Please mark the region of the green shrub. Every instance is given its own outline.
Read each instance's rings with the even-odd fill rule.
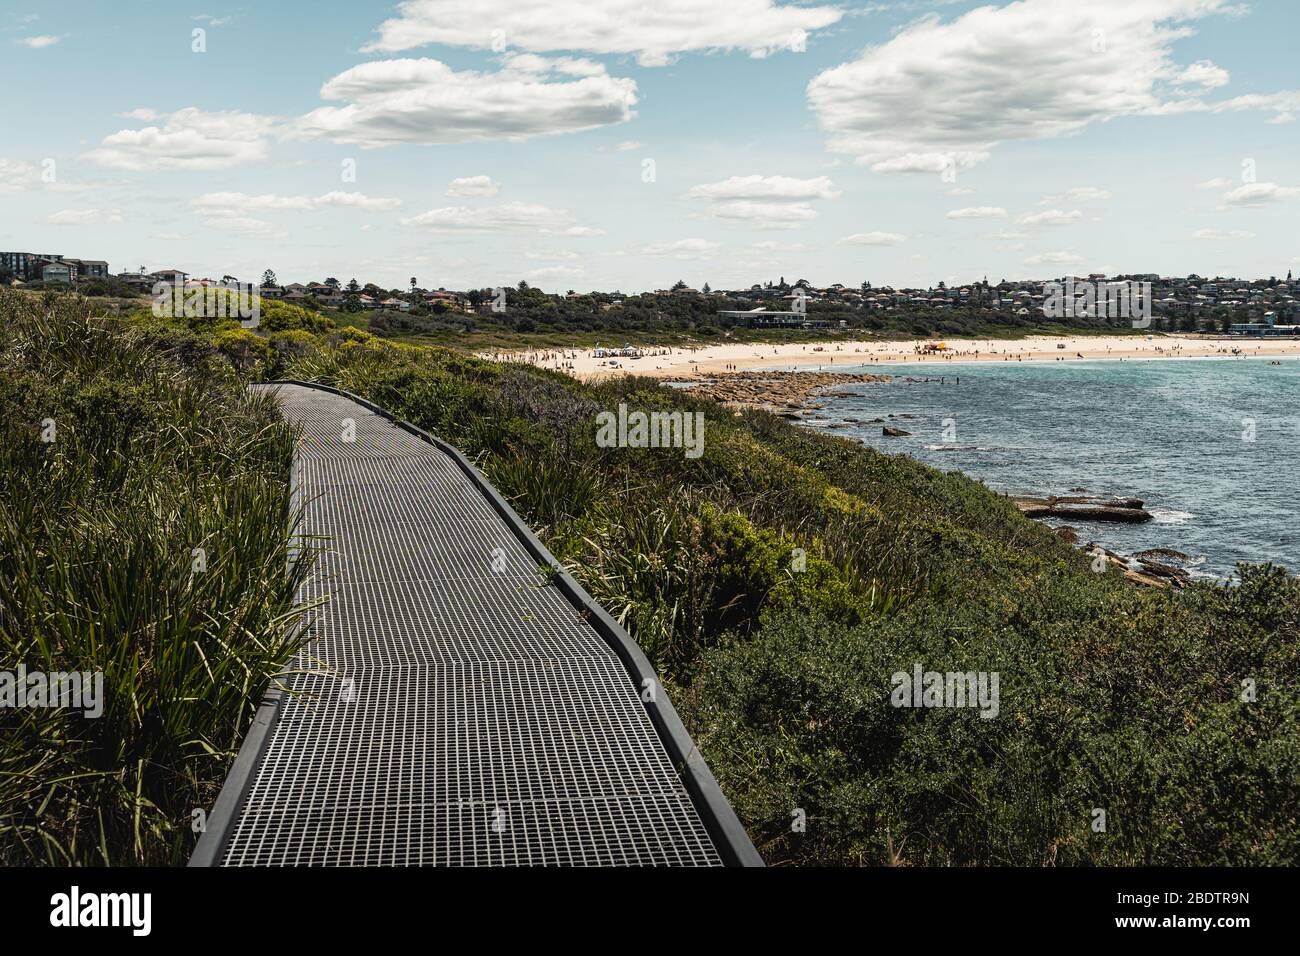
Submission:
[[[192,811],[210,808],[266,683],[289,659],[296,645],[294,595],[306,563],[287,572],[289,512],[287,474],[293,439],[270,400],[249,395],[213,349],[198,347],[190,334],[90,318],[72,298],[46,305],[0,290],[0,644],[0,670],[103,672],[104,715],[90,720],[77,710],[0,709],[0,864],[182,864],[193,847]]]

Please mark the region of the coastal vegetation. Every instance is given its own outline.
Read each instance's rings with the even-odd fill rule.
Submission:
[[[1240,567],[1237,584],[1194,583],[1179,591],[1137,587],[1109,565],[1096,573],[1087,557],[974,480],[799,427],[761,410],[733,409],[635,377],[589,385],[534,367],[489,363],[450,349],[387,340],[296,307],[267,301],[256,332],[224,319],[90,318],[82,300],[1,295],[5,443],[0,608],[6,661],[46,659],[130,676],[115,719],[101,730],[58,716],[6,713],[0,784],[0,855],[85,862],[184,859],[191,807],[208,806],[264,683],[288,657],[293,574],[284,568],[285,470],[291,437],[269,405],[244,394],[239,384],[283,378],[317,381],[355,392],[464,449],[592,595],[622,622],[654,662],[685,722],[764,858],[771,864],[942,865],[1295,864],[1300,844],[1300,583],[1277,566]],[[707,422],[702,456],[689,458],[678,448],[606,448],[596,444],[596,414],[619,407],[701,413]],[[992,720],[974,708],[890,706],[893,675],[922,670],[998,674],[1001,703]],[[210,585],[189,574],[191,548],[204,539],[229,560]],[[67,442],[41,446],[36,422],[50,416],[72,422]]]
[[[82,302],[68,296],[32,297],[0,292],[0,672],[103,674],[98,717],[71,708],[0,707],[0,865],[139,865],[184,863],[249,723],[260,693],[293,652],[294,592],[309,563],[287,568],[288,468],[294,439],[270,400],[251,396],[223,354],[197,335],[93,319]]]

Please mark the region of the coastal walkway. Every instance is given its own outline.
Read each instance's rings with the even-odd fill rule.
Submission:
[[[269,385],[287,418],[301,426],[292,479],[299,546],[319,549],[298,601],[308,605],[304,648],[260,707],[189,865],[460,866],[567,865],[763,865],[638,647],[555,561],[504,500],[457,450],[353,396],[301,382]]]

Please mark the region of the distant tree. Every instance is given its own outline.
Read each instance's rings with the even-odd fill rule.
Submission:
[[[704,294],[710,294],[711,290],[709,283],[706,281],[701,289]]]
[[[682,280],[680,279],[675,282],[671,288],[671,291],[676,291],[688,288],[687,284]]]
[[[416,276],[411,276],[409,282],[411,291],[415,292],[418,284]]]
[[[237,278],[231,275],[223,275],[221,281],[223,285],[233,285],[237,284]]]
[[[863,281],[860,287],[861,291],[865,294],[870,292],[872,288],[870,281]]]
[[[354,276],[349,282],[347,286],[347,291],[351,293],[357,293],[362,289],[358,282]]]
[[[528,282],[521,280],[518,284],[518,290],[521,292],[527,291],[529,288]]]
[[[278,285],[277,278],[275,272],[269,268],[262,274],[262,286],[274,286]]]
[[[332,289],[337,290],[340,288],[340,283],[338,279],[334,277],[329,277],[324,280],[324,284]]]

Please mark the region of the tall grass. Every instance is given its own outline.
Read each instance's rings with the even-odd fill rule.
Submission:
[[[103,672],[104,714],[95,720],[69,709],[0,709],[0,863],[158,864],[183,862],[195,840],[194,811],[209,809],[265,685],[290,657],[296,642],[294,595],[307,563],[287,569],[287,533],[291,520],[287,481],[293,438],[268,399],[248,394],[225,361],[187,337],[133,329],[89,317],[84,304],[70,297],[37,301],[0,289],[0,636],[0,670]]]

